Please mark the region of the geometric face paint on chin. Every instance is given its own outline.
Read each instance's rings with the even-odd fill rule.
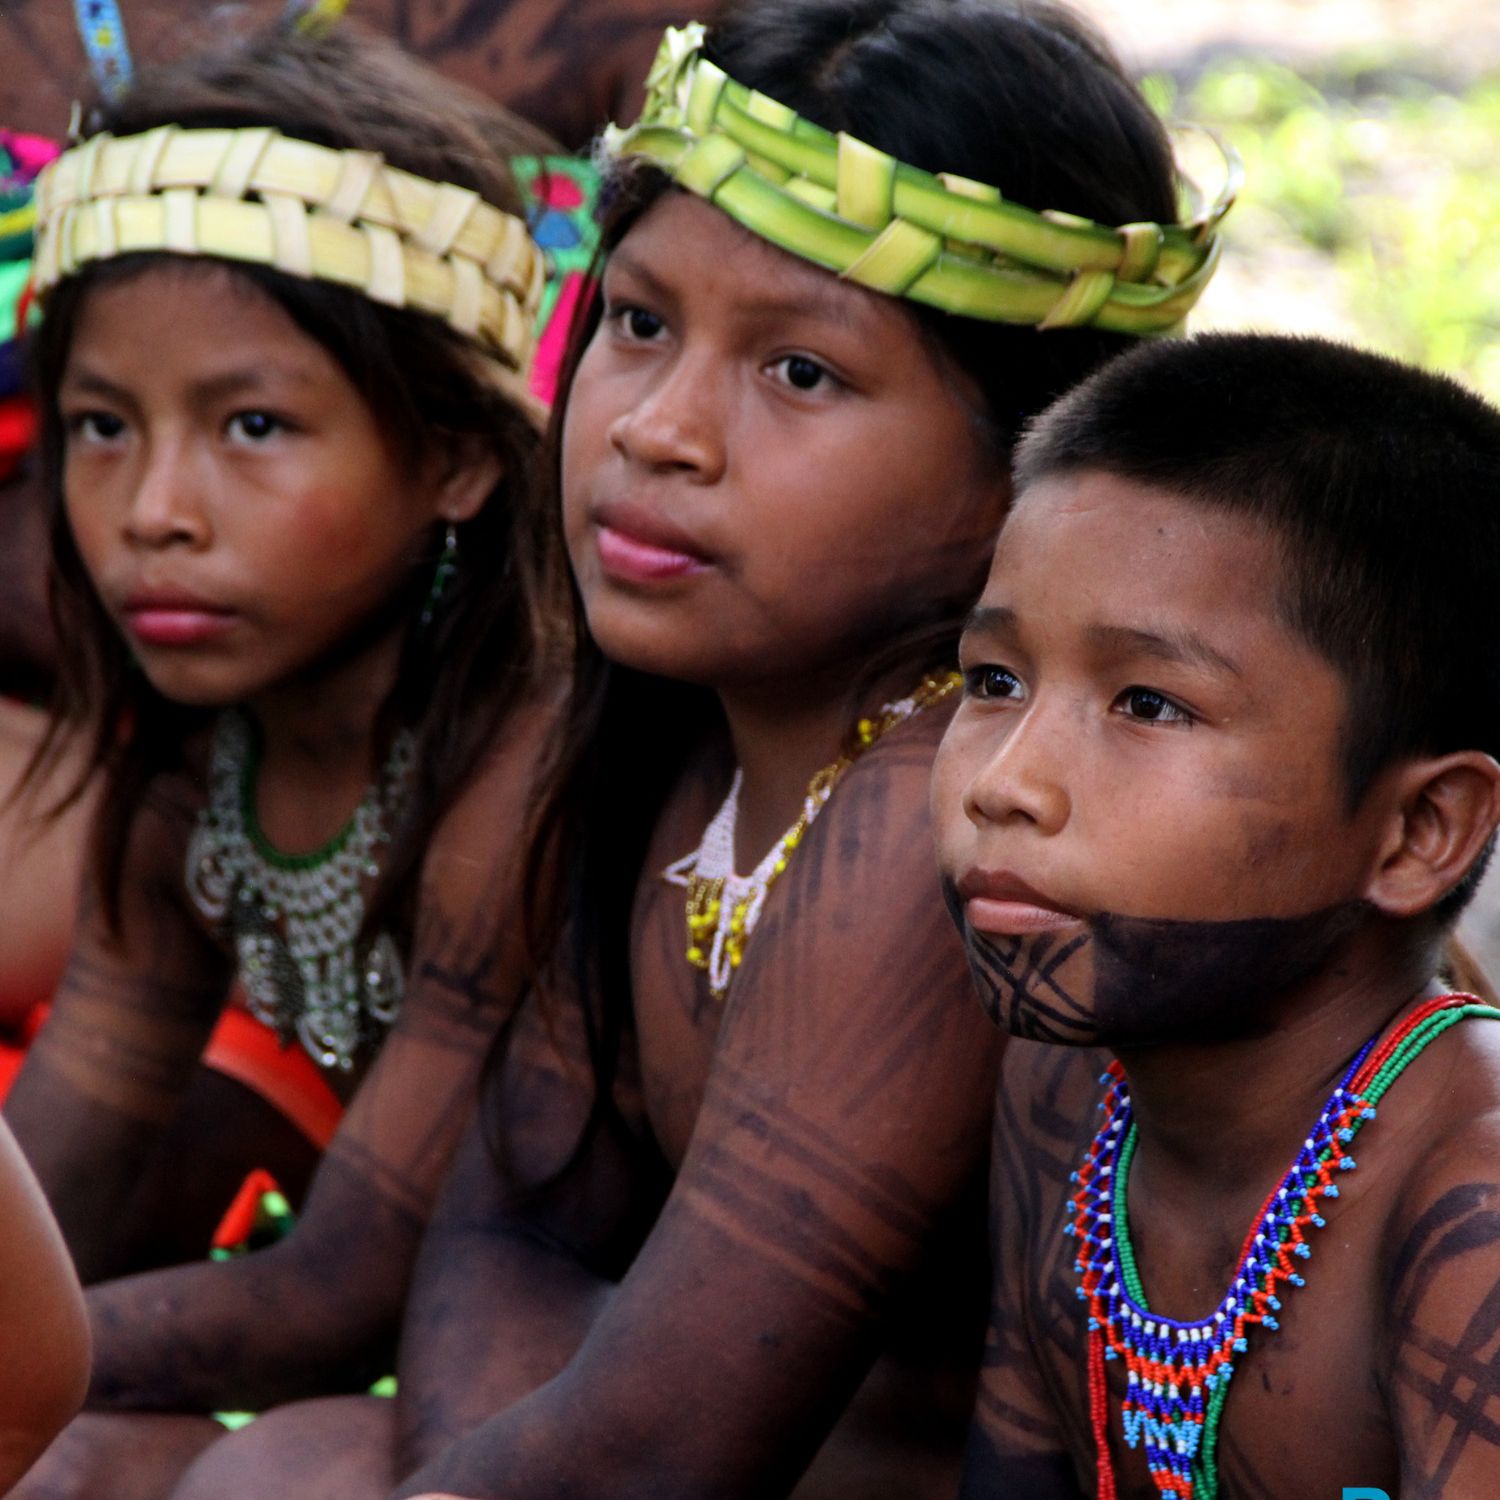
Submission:
[[[996,1026],[1015,1036],[1067,1045],[1123,1047],[1192,1040],[1217,1041],[1259,1033],[1271,1024],[1269,1001],[1318,973],[1372,910],[1364,901],[1348,902],[1296,917],[1209,921],[1139,918],[1101,912],[1085,920],[1081,930],[1002,937],[969,929],[956,887],[945,880],[945,900],[962,936],[981,1003]]]

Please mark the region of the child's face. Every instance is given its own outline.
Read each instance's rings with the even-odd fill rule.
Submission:
[[[1286,626],[1275,611],[1281,568],[1276,542],[1247,521],[1105,473],[1046,477],[1022,495],[1005,526],[982,599],[963,638],[965,696],[938,754],[933,794],[941,863],[983,998],[999,1023],[1018,1034],[1076,1043],[1142,1041],[1255,1027],[1270,1000],[1320,969],[1357,920],[1364,884],[1377,860],[1381,828],[1371,797],[1350,814],[1340,762],[1347,695],[1337,670]]]
[[[171,699],[208,706],[242,701],[308,671],[352,638],[382,634],[383,612],[420,552],[433,524],[437,491],[406,472],[369,407],[330,354],[252,283],[213,261],[154,265],[137,275],[92,289],[82,306],[58,398],[66,433],[64,496],[72,535],[97,590],[155,688]]]
[[[719,687],[797,679],[856,660],[947,600],[961,610],[977,589],[1004,503],[1007,482],[981,440],[958,378],[937,364],[907,311],[894,300],[849,285],[760,241],[708,204],[672,191],[650,209],[611,257],[602,280],[606,314],[580,365],[567,408],[563,446],[564,514],[570,555],[594,636],[607,654],[641,669]]]

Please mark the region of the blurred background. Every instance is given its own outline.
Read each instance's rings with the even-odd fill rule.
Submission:
[[[1226,225],[1227,255],[1192,321],[1195,328],[1248,326],[1319,333],[1359,342],[1452,374],[1500,402],[1500,0],[1078,0],[1148,84],[1164,115],[1207,125],[1236,147],[1246,166],[1245,187]]]

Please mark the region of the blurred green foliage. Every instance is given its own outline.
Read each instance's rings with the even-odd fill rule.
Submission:
[[[1164,75],[1148,80],[1148,90],[1161,113],[1202,123],[1233,144],[1245,161],[1246,181],[1239,203],[1226,222],[1227,253],[1239,257],[1264,256],[1289,243],[1326,261],[1343,320],[1360,341],[1461,378],[1500,401],[1500,77],[1456,87],[1430,81],[1409,65],[1354,57],[1322,66],[1311,79],[1269,61],[1241,57],[1218,60],[1181,87]]]

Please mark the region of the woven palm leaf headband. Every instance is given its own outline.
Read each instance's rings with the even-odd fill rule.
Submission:
[[[291,276],[334,282],[363,292],[378,303],[433,314],[475,343],[497,368],[493,373],[502,387],[519,387],[532,354],[534,322],[544,279],[544,260],[522,221],[456,184],[440,184],[387,165],[377,153],[332,149],[282,135],[273,128],[183,129],[169,125],[132,137],[98,134],[60,156],[40,173],[36,191],[37,239],[33,276],[38,296],[90,262],[142,251],[222,258],[271,266]]]
[[[635,126],[607,130],[603,149],[614,158],[642,158],[776,246],[867,287],[973,318],[1046,327],[1088,326],[1131,334],[1167,333],[1177,328],[1213,274],[1221,246],[1215,229],[1233,201],[1241,175],[1238,159],[1225,149],[1225,184],[1213,203],[1181,224],[1134,223],[1112,228],[1057,210],[1036,212],[1004,200],[998,189],[950,174],[928,174],[846,134],[827,132],[788,107],[733,80],[702,54],[703,26],[667,30],[647,81],[647,102]]]

